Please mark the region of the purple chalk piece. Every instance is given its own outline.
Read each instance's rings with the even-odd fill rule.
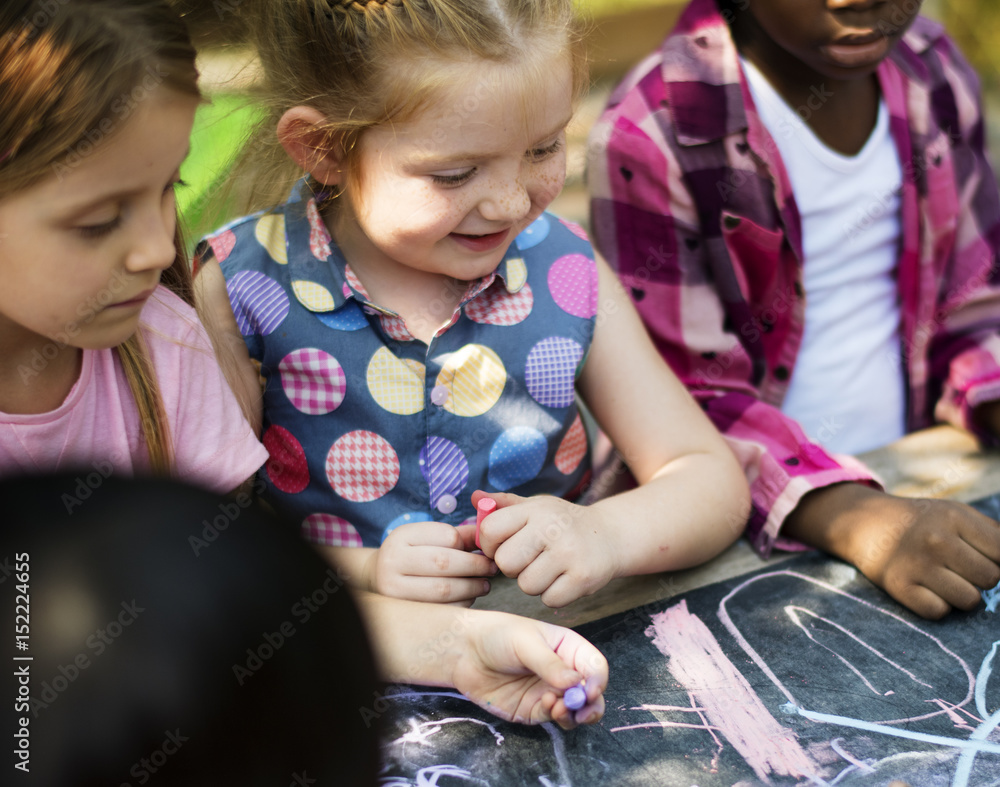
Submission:
[[[579,686],[574,686],[567,690],[563,695],[564,703],[569,710],[577,711],[585,706],[587,699],[584,689]]]

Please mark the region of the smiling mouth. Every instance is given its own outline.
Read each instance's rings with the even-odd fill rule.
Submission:
[[[456,242],[465,247],[475,251],[482,251],[491,250],[499,246],[506,240],[509,230],[505,230],[497,232],[479,235],[456,233],[452,233],[451,236]]]

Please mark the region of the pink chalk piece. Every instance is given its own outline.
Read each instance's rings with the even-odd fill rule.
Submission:
[[[566,691],[563,696],[564,703],[569,710],[577,711],[584,707],[587,699],[585,690],[580,686],[573,686]]]
[[[486,516],[493,512],[497,508],[497,504],[494,499],[487,497],[483,497],[478,501],[477,508],[476,526],[475,543],[477,548],[481,548],[480,539],[480,528],[482,523]]]

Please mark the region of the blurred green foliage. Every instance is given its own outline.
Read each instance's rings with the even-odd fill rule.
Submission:
[[[979,72],[986,86],[995,89],[1000,85],[1000,4],[995,0],[945,0],[937,4],[938,15],[960,47]]]
[[[181,167],[181,177],[184,185],[177,190],[177,204],[186,240],[191,247],[205,234],[234,217],[237,212],[223,187],[236,155],[251,129],[260,117],[260,112],[243,95],[228,93],[216,93],[198,108],[192,133],[190,153]]]

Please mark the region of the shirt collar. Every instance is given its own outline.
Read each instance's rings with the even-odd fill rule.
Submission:
[[[674,31],[666,40],[661,50],[661,71],[666,93],[665,102],[680,144],[687,145],[703,144],[746,129],[747,119],[742,100],[744,79],[739,66],[738,53],[729,29],[714,0],[692,0],[680,17]],[[723,94],[722,100],[708,96],[717,93]]]

